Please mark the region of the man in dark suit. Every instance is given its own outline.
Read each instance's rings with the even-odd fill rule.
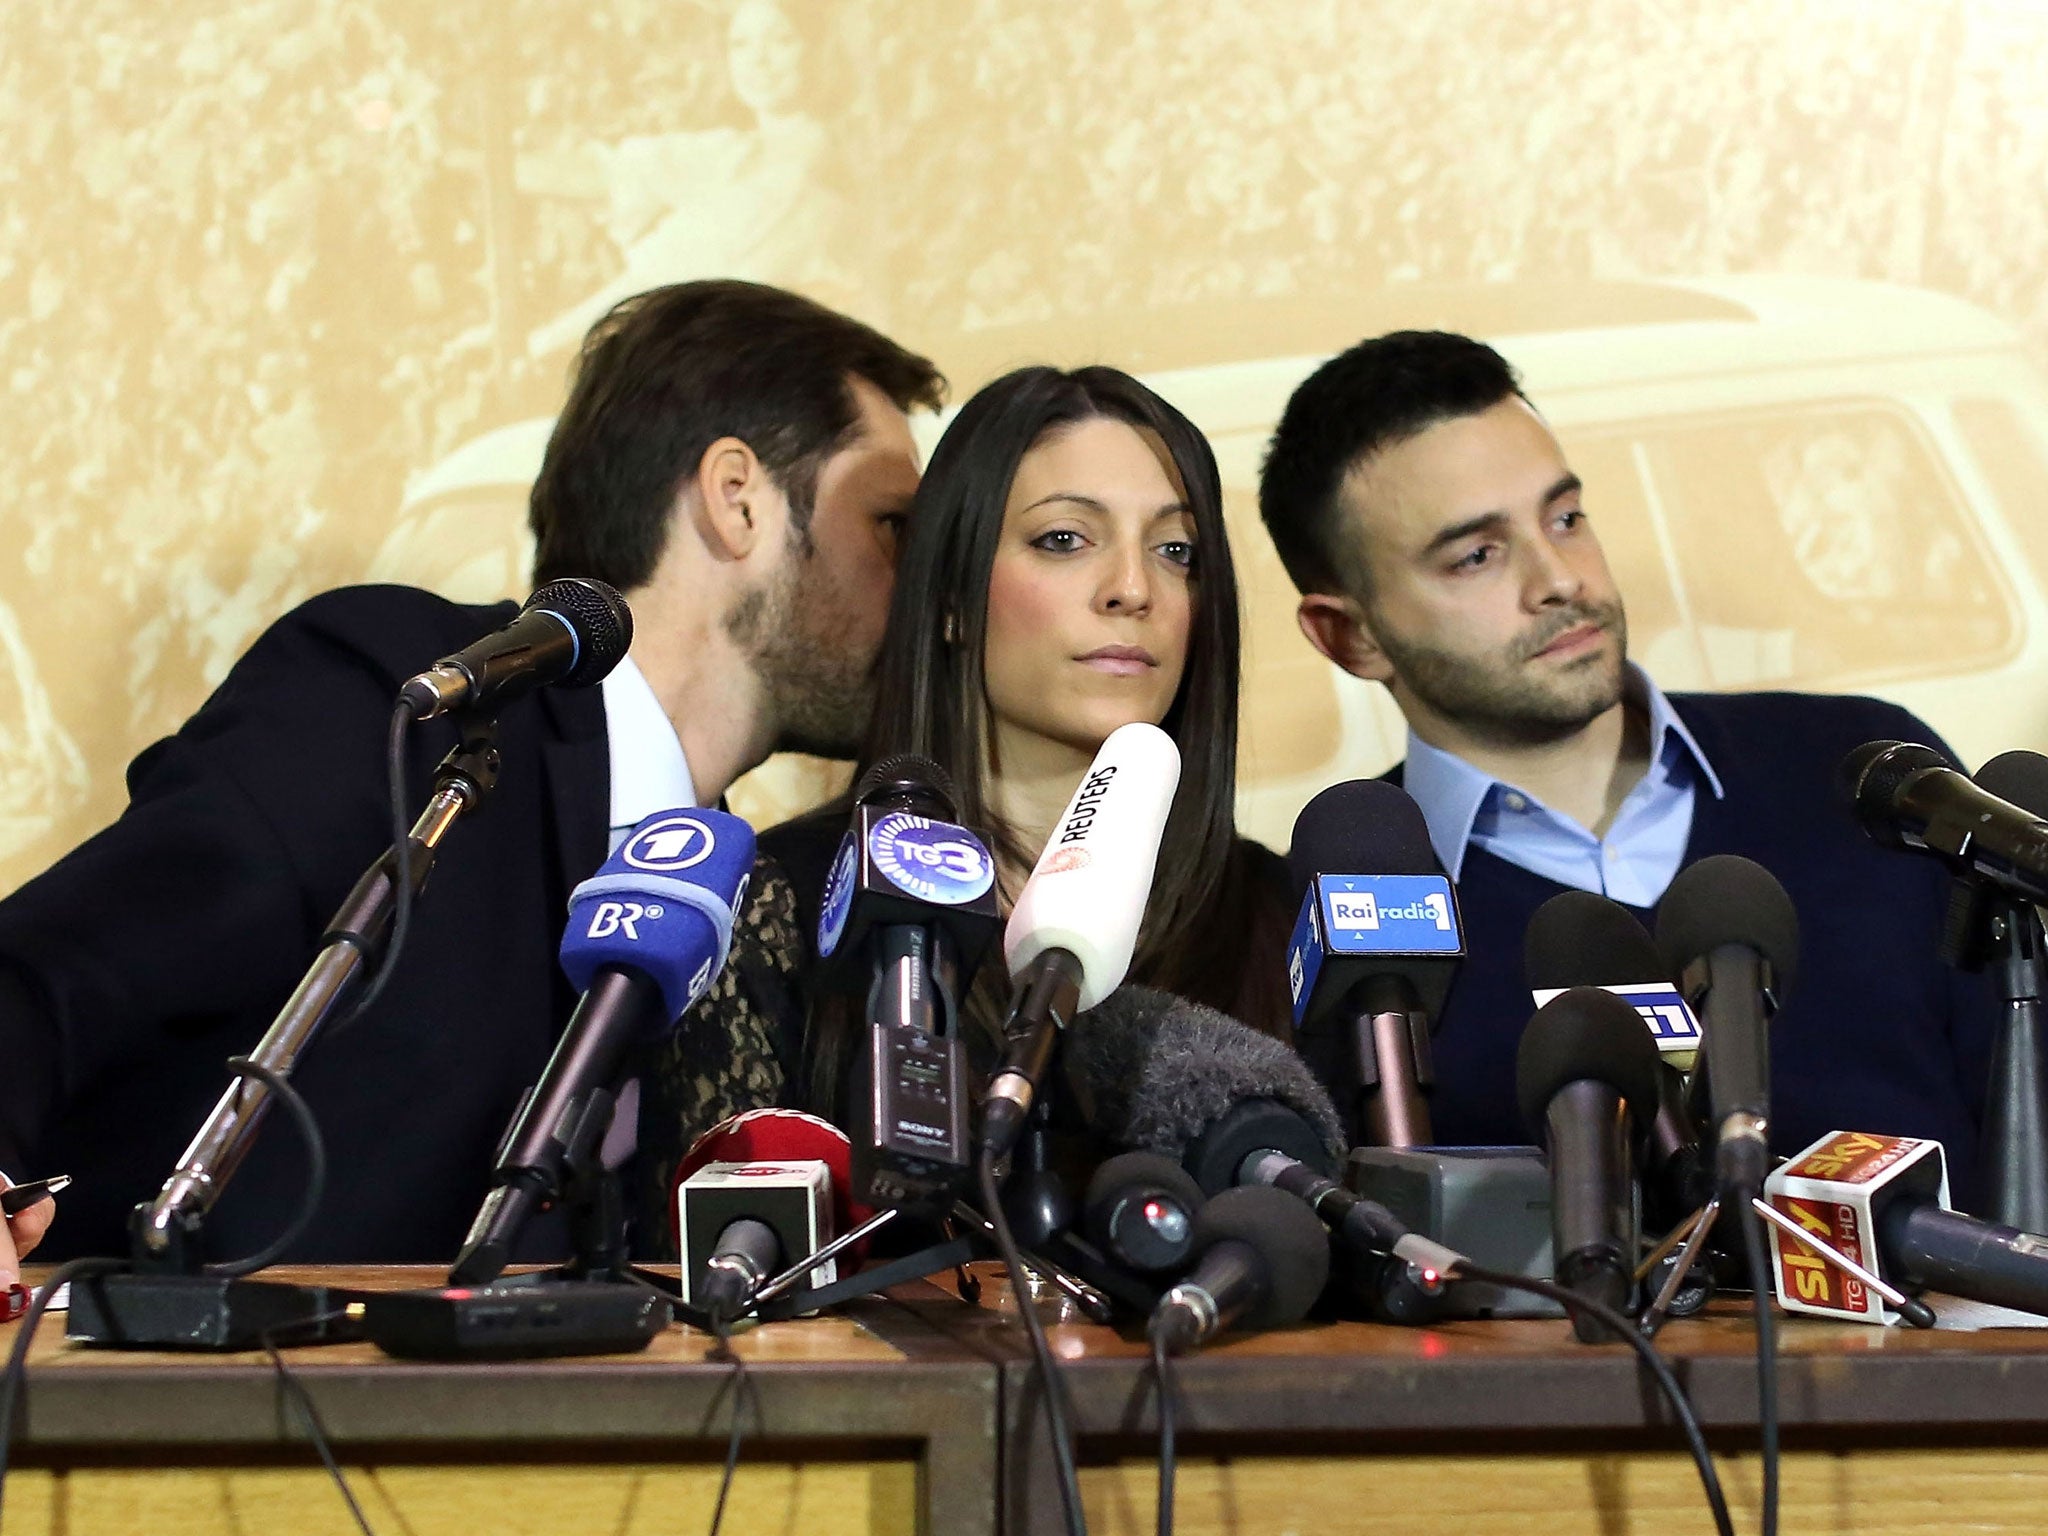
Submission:
[[[1844,755],[1868,739],[1937,740],[1907,712],[1878,700],[1783,693],[1665,695],[1628,657],[1624,608],[1566,454],[1497,352],[1460,335],[1402,332],[1364,342],[1324,364],[1291,397],[1262,471],[1261,514],[1301,595],[1299,621],[1312,644],[1345,671],[1388,687],[1409,724],[1408,755],[1394,776],[1420,803],[1441,863],[1458,883],[1469,953],[1434,1035],[1436,1134],[1447,1143],[1523,1143],[1530,1135],[1516,1108],[1514,1057],[1531,1006],[1521,967],[1523,934],[1536,907],[1565,888],[1602,892],[1648,920],[1680,867],[1710,853],[1740,853],[1767,867],[1787,889],[1801,918],[1799,982],[1772,1024],[1773,1148],[1788,1154],[1834,1128],[1908,1134],[1942,1140],[1959,1203],[1973,1193],[1994,1011],[1982,986],[1946,971],[1937,956],[1948,883],[1935,864],[1878,848],[1857,827],[1834,780]]]
[[[555,961],[569,892],[638,819],[681,804],[713,805],[735,778],[779,749],[847,756],[864,725],[893,576],[895,538],[919,478],[907,410],[938,405],[944,384],[930,364],[866,327],[790,293],[741,282],[665,287],[624,302],[593,329],[531,497],[537,582],[574,574],[606,580],[626,594],[636,617],[631,654],[596,690],[550,689],[502,711],[500,779],[487,805],[447,838],[390,984],[372,1009],[316,1040],[294,1077],[324,1129],[331,1174],[318,1218],[293,1258],[446,1262],[485,1192],[494,1148],[522,1091],[537,1078],[575,1000]],[[401,681],[508,620],[512,607],[469,608],[405,587],[329,592],[277,621],[180,732],[137,757],[122,817],[0,905],[0,1170],[17,1177],[62,1170],[76,1177],[46,1251],[122,1253],[127,1210],[151,1196],[226,1083],[223,1058],[250,1049],[286,998],[347,889],[390,839],[383,738]],[[305,1186],[302,1148],[279,1115],[211,1215],[205,1233],[212,1258],[236,1257],[262,1246],[291,1218]],[[408,775],[417,794],[453,738],[443,721],[412,729]],[[774,1098],[785,1064],[758,1060],[730,1070],[756,1097]],[[630,1148],[635,1127],[623,1107],[615,1133]]]

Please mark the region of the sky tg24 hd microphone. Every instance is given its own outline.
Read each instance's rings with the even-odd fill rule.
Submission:
[[[539,687],[556,684],[578,688],[599,682],[627,654],[632,636],[632,616],[624,598],[610,586],[592,579],[571,577],[553,581],[535,591],[512,622],[404,682],[399,694],[417,719],[425,720],[456,709],[491,712]]]
[[[1005,930],[1005,953],[1014,988],[1006,1052],[983,1097],[982,1147],[994,1158],[1007,1153],[1024,1127],[1068,1020],[1100,1003],[1121,985],[1133,955],[1148,901],[1156,860],[1180,774],[1180,755],[1171,737],[1155,726],[1135,721],[1109,734],[1071,799],[1023,889]]]
[[[742,910],[754,856],[754,834],[743,820],[715,809],[660,812],[639,824],[594,876],[574,890],[560,957],[564,973],[583,994],[538,1083],[520,1102],[497,1154],[493,1188],[484,1201],[449,1275],[455,1285],[475,1285],[494,1279],[509,1261],[511,1245],[532,1215],[561,1199],[569,1173],[595,1156],[610,1121],[628,1048],[665,1032],[703,995],[726,962],[736,915]]]
[[[817,938],[824,984],[863,996],[867,1031],[865,1077],[868,1099],[854,1150],[854,1184],[861,1197],[896,1205],[936,1197],[956,1188],[967,1172],[969,1094],[963,1041],[959,1037],[958,1003],[998,926],[994,860],[977,835],[956,823],[952,786],[940,766],[919,754],[903,754],[877,761],[856,785],[854,819],[839,848],[824,888]]]
[[[1304,807],[1295,824],[1288,862],[1303,901],[1288,953],[1288,976],[1297,1036],[1308,1037],[1338,1029],[1345,1033],[1344,1068],[1355,1096],[1348,1109],[1365,1141],[1380,1146],[1413,1147],[1434,1142],[1425,1098],[1433,1082],[1429,1035],[1465,950],[1454,888],[1436,859],[1420,809],[1402,789],[1376,781],[1353,781],[1324,790]]]

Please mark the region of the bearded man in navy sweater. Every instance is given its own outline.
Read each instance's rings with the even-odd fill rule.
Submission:
[[[1406,759],[1390,775],[1420,803],[1438,856],[1459,887],[1468,955],[1434,1034],[1434,1129],[1444,1144],[1524,1143],[1529,1138],[1516,1107],[1514,1058],[1532,1003],[1522,975],[1523,932],[1539,905],[1567,887],[1607,894],[1653,925],[1655,908],[1680,867],[1713,853],[1742,854],[1772,871],[1797,907],[1803,940],[1798,982],[1772,1024],[1773,1148],[1786,1155],[1835,1128],[1915,1135],[1944,1143],[1956,1202],[1966,1209],[1977,1186],[1978,1139],[1996,1009],[1980,980],[1948,971],[1937,954],[1949,882],[1936,863],[1876,847],[1852,820],[1836,772],[1849,750],[1875,738],[1942,743],[1909,712],[1869,698],[1776,693],[1666,695],[1627,656],[1626,614],[1586,507],[1596,503],[1503,358],[1480,342],[1446,333],[1402,332],[1363,342],[1320,367],[1291,397],[1262,470],[1261,513],[1301,597],[1298,619],[1312,644],[1343,670],[1388,687],[1409,724]]]

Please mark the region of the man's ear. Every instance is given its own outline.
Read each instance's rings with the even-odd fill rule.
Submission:
[[[1298,625],[1315,649],[1343,670],[1362,679],[1387,683],[1393,678],[1393,666],[1374,635],[1362,607],[1351,598],[1331,594],[1309,593],[1301,598],[1297,612]]]
[[[766,471],[751,448],[737,437],[724,437],[710,444],[702,455],[693,484],[698,492],[699,524],[707,549],[720,560],[741,560],[751,553],[761,538],[768,510],[764,493],[770,481]]]

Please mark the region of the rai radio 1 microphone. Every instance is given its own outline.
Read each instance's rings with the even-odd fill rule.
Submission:
[[[1180,755],[1171,737],[1154,725],[1134,721],[1110,733],[1071,799],[1016,902],[1005,931],[1005,955],[1014,990],[1005,1053],[984,1094],[980,1146],[993,1159],[1006,1155],[1024,1129],[1065,1027],[1075,1015],[1093,1008],[1121,985],[1132,958],[1150,894],[1156,859],[1180,777]]]
[[[915,753],[878,760],[855,785],[853,819],[827,876],[817,934],[822,986],[862,998],[868,1039],[859,1079],[867,1088],[854,1154],[854,1184],[864,1198],[895,1205],[936,1198],[956,1188],[968,1172],[970,1095],[958,1014],[961,994],[998,929],[994,859],[976,834],[957,823],[952,783],[938,764]]]
[[[745,1313],[766,1281],[870,1217],[872,1210],[851,1197],[851,1138],[830,1122],[796,1110],[771,1106],[731,1117],[699,1135],[680,1161],[673,1195],[684,1300],[727,1324]],[[836,1257],[813,1269],[807,1279],[813,1287],[838,1279]]]
[[[1796,981],[1799,947],[1798,914],[1779,881],[1760,865],[1736,855],[1714,855],[1683,868],[1665,893],[1658,911],[1657,944],[1701,1024],[1713,1126],[1715,1182],[1719,1191],[1747,1200],[1758,1195],[1769,1167],[1770,1062],[1769,1021]]]
[[[599,580],[571,577],[550,582],[534,592],[511,622],[404,682],[399,694],[417,719],[425,720],[456,709],[489,713],[537,688],[550,685],[581,687],[600,682],[627,653],[633,634],[631,610],[618,592]]]
[[[1684,1072],[1695,1070],[1702,1032],[1648,931],[1631,911],[1606,896],[1572,889],[1553,896],[1537,909],[1524,936],[1524,966],[1534,1005],[1539,1008],[1572,986],[1595,986],[1624,1000],[1640,1015],[1660,1056],[1658,1105],[1649,1130],[1645,1181],[1646,1217],[1653,1227],[1670,1227],[1711,1198],[1697,1118],[1689,1106]]]
[[[1304,807],[1294,825],[1289,861],[1294,880],[1304,893],[1287,960],[1296,1033],[1304,1038],[1341,1030],[1356,1100],[1351,1107],[1364,1140],[1379,1146],[1414,1147],[1434,1142],[1426,1098],[1434,1082],[1429,1039],[1465,950],[1455,890],[1436,858],[1420,808],[1402,789],[1377,781],[1353,781],[1324,790]]]
[[[1551,1188],[1554,1274],[1559,1285],[1619,1311],[1628,1311],[1633,1297],[1639,1226],[1634,1166],[1638,1137],[1655,1114],[1659,1090],[1657,1052],[1633,1007],[1598,987],[1568,988],[1535,1012],[1524,1032],[1517,1054],[1517,1095],[1523,1117],[1544,1147]],[[1574,1311],[1574,1332],[1585,1343],[1605,1340],[1609,1330],[1595,1318]]]
[[[754,831],[740,818],[717,810],[685,809],[658,813],[639,824],[594,876],[574,889],[560,955],[562,970],[582,995],[538,1082],[520,1102],[497,1153],[492,1185],[449,1273],[452,1285],[477,1285],[495,1278],[510,1261],[512,1246],[530,1218],[559,1201],[571,1172],[597,1154],[614,1108],[629,1049],[667,1033],[705,992],[725,965],[737,914],[742,912],[754,857]]]
[[[1874,740],[1852,751],[1841,765],[1841,778],[1850,795],[1856,815],[1871,838],[1882,846],[1926,851],[2001,888],[2014,897],[2033,903],[2048,903],[2048,820],[1989,791],[1957,768],[1942,752],[1918,743]]]
[[[1925,1290],[2048,1316],[2048,1239],[1951,1210],[1941,1144],[1917,1138],[1837,1131],[1824,1136],[1774,1171],[1765,1185],[1768,1203],[1803,1231],[1906,1293]],[[1773,1226],[1771,1238],[1779,1301],[1788,1309],[1876,1324],[1903,1319],[1929,1327],[1933,1317],[1893,1311],[1870,1287],[1828,1264]]]

